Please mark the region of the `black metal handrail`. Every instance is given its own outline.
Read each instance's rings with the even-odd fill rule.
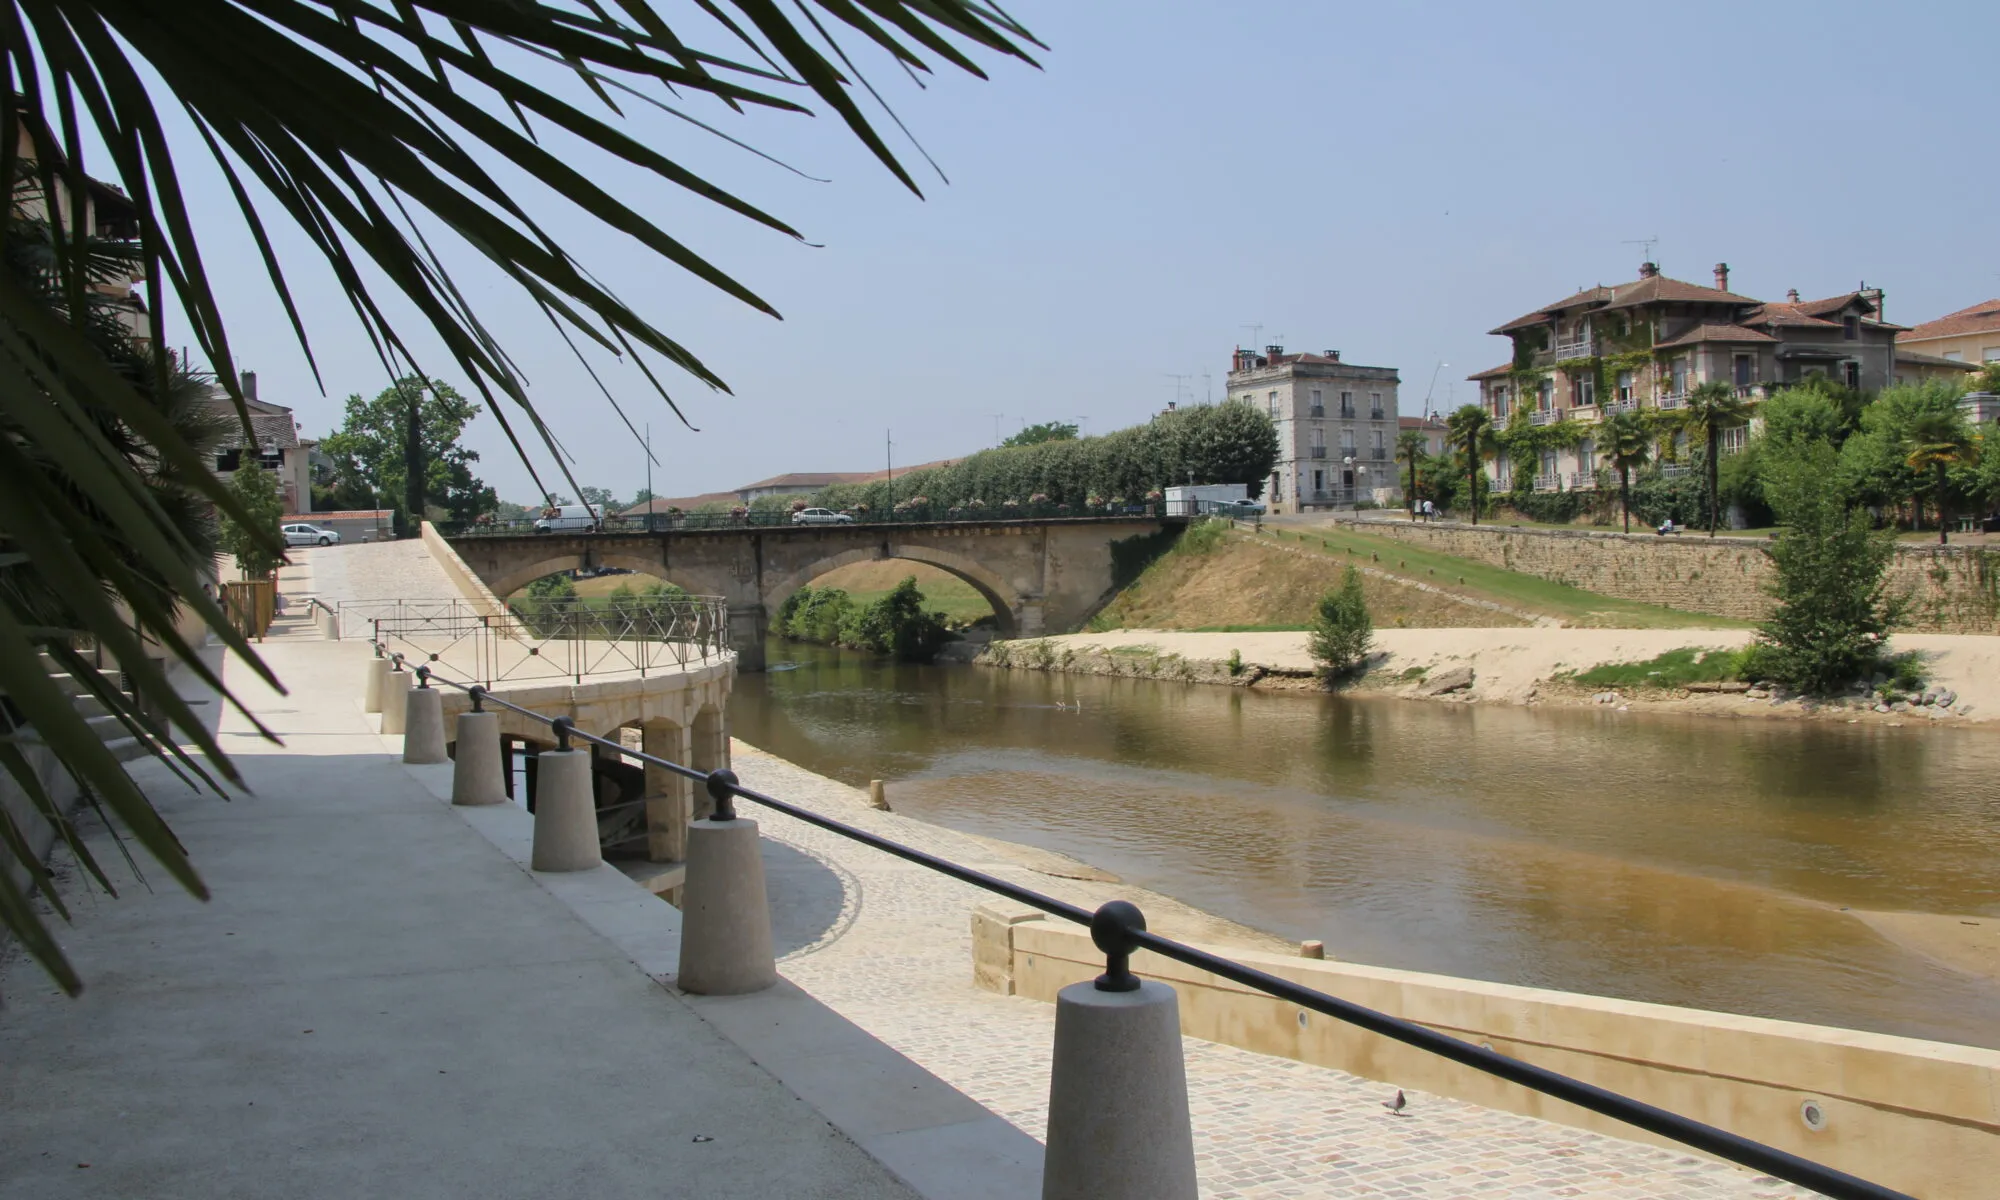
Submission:
[[[1100,990],[1123,991],[1139,986],[1128,965],[1131,952],[1144,949],[1283,1000],[1617,1120],[1709,1154],[1839,1200],[1915,1200],[1903,1193],[1707,1124],[1253,968],[1148,931],[1140,909],[1126,901],[1110,901],[1093,912],[747,788],[728,767],[702,772],[579,730],[568,717],[549,717],[496,696],[484,687],[444,678],[423,665],[415,668],[420,688],[434,681],[468,692],[476,710],[491,703],[551,726],[563,751],[574,738],[701,783],[716,803],[715,819],[734,819],[734,798],[747,800],[972,885],[1088,927],[1094,943],[1107,955],[1107,970],[1094,983]]]

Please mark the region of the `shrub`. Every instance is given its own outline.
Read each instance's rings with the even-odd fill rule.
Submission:
[[[1237,677],[1241,675],[1245,668],[1239,649],[1233,647],[1226,664],[1230,676]]]
[[[848,644],[906,661],[929,662],[952,637],[941,613],[924,611],[922,594],[913,575],[904,578],[892,591],[860,612],[849,629]]]
[[[1353,673],[1365,662],[1372,640],[1372,622],[1366,606],[1360,573],[1351,563],[1345,570],[1340,588],[1322,595],[1311,628],[1309,650],[1324,680],[1330,683]]]
[[[1173,554],[1206,555],[1218,549],[1227,538],[1229,523],[1225,520],[1210,518],[1201,518],[1190,523],[1174,545]]]

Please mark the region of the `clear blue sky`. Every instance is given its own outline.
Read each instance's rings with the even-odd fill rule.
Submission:
[[[1884,286],[1890,319],[1909,324],[2000,294],[1995,217],[2000,181],[1992,95],[2000,5],[1815,3],[1549,4],[1011,0],[1010,10],[1049,43],[1044,72],[994,60],[990,83],[948,74],[920,93],[878,58],[863,61],[951,180],[920,201],[901,189],[829,118],[718,118],[765,149],[832,183],[808,183],[679,125],[640,119],[640,134],[798,226],[813,249],[607,167],[597,174],[786,314],[776,322],[639,253],[620,235],[556,219],[579,259],[732,383],[734,398],[679,380],[673,388],[700,432],[686,430],[625,370],[606,377],[653,430],[661,495],[719,490],[783,471],[876,469],[892,428],[898,465],[971,452],[1027,420],[1083,419],[1094,433],[1141,421],[1183,389],[1218,396],[1231,347],[1260,338],[1402,370],[1404,413],[1420,411],[1435,364],[1444,361],[1433,405],[1472,398],[1463,377],[1506,356],[1485,330],[1582,286],[1632,279],[1648,236],[1666,274],[1703,283],[1727,260],[1734,290],[1767,299]],[[264,398],[294,405],[309,435],[334,427],[345,394],[379,390],[383,374],[321,272],[297,281],[328,380],[320,396],[245,244],[218,233],[225,303],[241,365],[259,370]],[[467,276],[588,482],[628,495],[644,484],[644,458],[547,324],[473,271]],[[534,489],[485,416],[467,434],[503,497],[529,501]],[[287,261],[309,262],[293,237]]]

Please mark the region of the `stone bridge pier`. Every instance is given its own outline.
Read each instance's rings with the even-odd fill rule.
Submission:
[[[1167,522],[1156,517],[976,522],[755,527],[623,533],[473,535],[451,539],[453,549],[493,592],[504,598],[537,578],[570,568],[621,567],[669,581],[696,593],[726,598],[730,634],[740,670],[763,670],[770,618],[791,594],[826,572],[858,562],[897,559],[927,563],[968,582],[993,606],[1001,637],[1034,636],[1079,628],[1109,597],[1113,587],[1113,544],[1160,531]]]

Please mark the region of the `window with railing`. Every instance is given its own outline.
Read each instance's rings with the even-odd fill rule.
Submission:
[[[1718,452],[1725,455],[1740,452],[1746,448],[1749,429],[1747,424],[1718,430]]]
[[[1586,375],[1576,379],[1575,384],[1576,406],[1583,407],[1591,407],[1596,405],[1595,377]]]
[[[1268,415],[1275,420],[1280,416],[1279,407],[1279,393],[1276,389],[1268,392]]]
[[[1370,392],[1370,418],[1376,420],[1381,420],[1384,416],[1382,393],[1378,392]]]
[[[1351,418],[1355,417],[1355,411],[1352,392],[1343,390],[1339,394],[1339,404],[1340,416],[1344,418]]]
[[[1492,389],[1492,408],[1496,417],[1504,420],[1509,414],[1509,392],[1506,385],[1494,385]]]

